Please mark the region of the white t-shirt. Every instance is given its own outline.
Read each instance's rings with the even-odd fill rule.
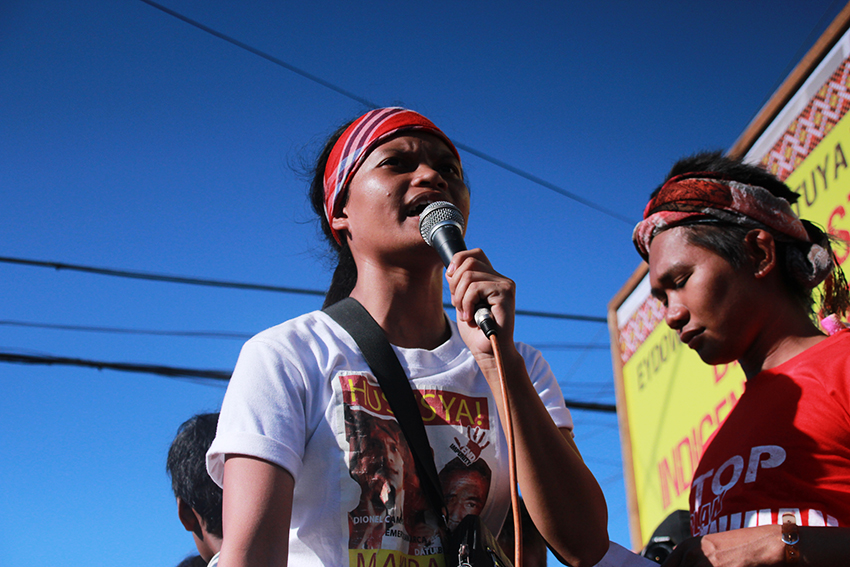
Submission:
[[[221,486],[225,454],[251,455],[278,465],[290,472],[295,480],[289,549],[291,565],[342,566],[401,564],[402,555],[409,565],[442,565],[442,543],[436,522],[419,485],[410,451],[379,387],[353,339],[326,314],[316,310],[258,334],[244,345],[225,396],[215,439],[207,455],[207,467],[212,478]],[[509,481],[506,444],[495,402],[482,373],[451,322],[452,338],[434,350],[394,348],[417,396],[449,511],[449,526],[469,513],[478,513],[493,532],[497,534],[509,508]],[[572,420],[552,371],[538,351],[521,343],[517,343],[535,387],[557,426],[572,428]]]

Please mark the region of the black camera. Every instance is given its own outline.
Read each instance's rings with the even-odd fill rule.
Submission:
[[[647,544],[640,554],[641,556],[660,564],[664,562],[669,556],[677,545],[690,536],[690,516],[687,510],[678,510],[671,513],[658,527],[655,531]]]

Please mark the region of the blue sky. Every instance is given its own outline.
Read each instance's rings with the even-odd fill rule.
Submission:
[[[162,0],[163,5],[286,63],[281,66],[188,24],[140,0],[4,1],[0,12],[0,256],[162,274],[324,290],[330,268],[306,199],[306,182],[300,171],[335,127],[366,109],[345,92],[381,105],[403,104],[428,116],[456,141],[596,205],[588,206],[461,150],[473,197],[467,244],[484,248],[496,268],[517,282],[519,309],[605,317],[607,304],[639,264],[629,237],[648,196],[677,157],[701,149],[727,149],[843,5],[828,0],[732,2],[367,2],[361,3]],[[68,565],[176,565],[194,546],[180,525],[163,462],[178,425],[196,412],[218,410],[224,383],[66,366],[0,364],[0,520],[0,566],[38,566],[59,560]],[[43,326],[60,325],[165,331],[221,331],[248,335],[321,305],[319,297],[128,279],[0,262],[0,352],[229,371],[244,339],[62,330]],[[611,404],[615,397],[607,328],[603,324],[518,316],[516,338],[542,348],[569,399]],[[577,443],[608,497],[611,539],[629,546],[619,433],[614,415],[575,410]]]

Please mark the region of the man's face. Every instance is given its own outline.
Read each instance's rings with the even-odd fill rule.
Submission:
[[[681,341],[697,352],[704,362],[711,364],[727,363],[741,358],[756,341],[761,323],[759,314],[769,307],[764,305],[765,299],[759,295],[753,268],[747,266],[737,270],[725,259],[712,251],[689,243],[686,238],[687,227],[678,227],[661,232],[652,240],[649,253],[649,271],[652,294],[666,306],[665,322],[678,333]]]
[[[447,484],[443,487],[448,514],[448,529],[454,529],[468,514],[480,515],[486,501],[490,483],[478,471],[455,471],[450,475]]]

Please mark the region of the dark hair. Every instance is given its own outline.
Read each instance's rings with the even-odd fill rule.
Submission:
[[[805,257],[813,243],[822,246],[832,257],[834,265],[832,272],[826,278],[820,300],[819,316],[824,317],[831,313],[844,314],[850,304],[846,282],[831,247],[831,237],[810,221],[802,220],[811,242],[776,239],[777,264],[782,278],[791,296],[807,310],[811,311],[814,303],[812,289],[795,277],[791,268],[792,257]],[[667,175],[665,183],[676,176],[697,177],[703,173],[712,173],[728,180],[762,187],[775,196],[794,204],[800,196],[772,174],[758,166],[725,155],[719,151],[698,153],[678,160]],[[699,222],[687,225],[686,238],[689,243],[713,251],[725,259],[735,268],[740,268],[748,261],[743,239],[753,229],[760,225],[754,221],[753,226],[744,226],[720,221],[714,222]],[[651,194],[654,198],[660,190],[663,184]],[[801,253],[789,254],[792,248],[796,249]]]
[[[673,166],[665,179],[665,183],[674,177],[681,175],[688,177],[695,177],[700,173],[708,172],[718,174],[729,180],[762,187],[766,189],[776,196],[784,199],[794,205],[800,196],[771,173],[756,165],[746,163],[741,160],[724,155],[722,151],[704,151],[679,159]],[[652,197],[656,197],[663,184],[653,192]]]
[[[222,489],[211,479],[206,469],[206,453],[215,437],[219,414],[215,413],[197,414],[185,422],[178,428],[178,432],[169,450],[166,465],[166,471],[171,476],[173,493],[186,503],[202,517],[206,525],[206,530],[217,537],[222,538]]]
[[[492,476],[491,469],[483,459],[479,459],[467,465],[459,457],[455,457],[445,465],[438,475],[440,481],[443,486],[447,486],[448,481],[452,474],[457,473],[466,474],[470,472],[474,472],[480,475],[489,485]]]
[[[350,295],[357,281],[357,268],[350,250],[345,239],[341,238],[342,244],[338,243],[333,236],[325,211],[324,186],[324,172],[331,152],[336,142],[342,135],[346,129],[355,120],[351,120],[337,129],[326,142],[316,161],[315,168],[313,169],[309,195],[312,207],[319,218],[322,230],[332,250],[337,256],[337,264],[324,302],[323,307],[329,306]]]
[[[187,557],[176,566],[178,567],[207,567],[207,562],[199,555],[193,555]]]

